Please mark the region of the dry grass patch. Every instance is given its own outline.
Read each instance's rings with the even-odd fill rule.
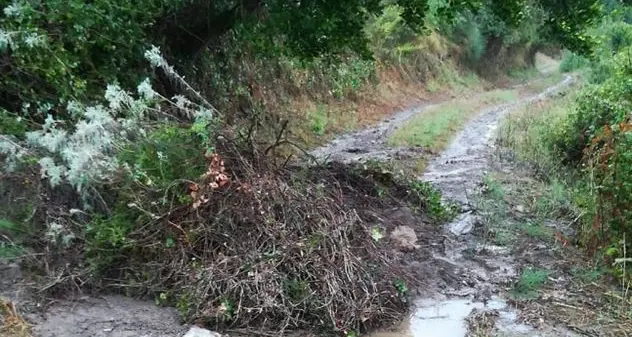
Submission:
[[[0,301],[0,337],[31,337],[31,326],[20,316],[15,307],[14,303],[7,301],[8,302]]]

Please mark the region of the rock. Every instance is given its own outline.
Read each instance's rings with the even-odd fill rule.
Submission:
[[[222,335],[216,332],[197,327],[198,326],[194,326],[190,328],[190,330],[182,337],[222,337]]]
[[[526,210],[524,206],[522,205],[517,205],[515,208],[516,212],[521,213],[525,213]]]
[[[399,226],[392,232],[390,237],[394,244],[399,250],[404,251],[410,251],[415,250],[421,248],[417,243],[417,237],[415,231],[411,227],[405,226]]]
[[[477,221],[476,217],[471,212],[467,212],[462,214],[457,220],[449,225],[449,230],[455,235],[463,235],[468,234],[473,231],[474,225]]]

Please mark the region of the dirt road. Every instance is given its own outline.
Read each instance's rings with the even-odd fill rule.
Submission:
[[[488,166],[494,132],[499,121],[503,116],[525,105],[546,99],[573,84],[573,77],[567,76],[562,81],[538,94],[522,98],[516,101],[483,110],[455,137],[447,149],[442,154],[431,161],[424,175],[420,179],[433,183],[442,193],[445,200],[461,205],[461,214],[444,229],[449,239],[444,251],[436,252],[435,258],[453,265],[459,272],[463,286],[452,289],[445,289],[430,298],[419,298],[416,302],[412,317],[395,331],[376,333],[377,337],[403,336],[426,337],[463,337],[467,335],[467,320],[474,312],[492,317],[497,330],[505,336],[575,336],[571,332],[554,326],[540,327],[537,332],[530,326],[518,322],[518,312],[510,306],[507,300],[500,295],[504,286],[517,276],[516,263],[508,248],[488,244],[472,233],[479,221],[471,206],[470,197],[475,194],[482,181]],[[312,154],[323,161],[331,160],[345,162],[392,159],[402,154],[410,156],[423,151],[418,148],[389,148],[386,141],[391,132],[417,114],[422,114],[427,107],[421,107],[400,114],[371,129],[340,137],[327,146],[315,150]]]

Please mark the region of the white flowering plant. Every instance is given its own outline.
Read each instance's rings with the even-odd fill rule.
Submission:
[[[23,141],[12,135],[0,134],[0,156],[4,158],[4,170],[15,170],[24,158],[37,158],[42,176],[54,187],[67,182],[81,193],[87,193],[92,188],[118,181],[128,175],[149,186],[158,171],[162,173],[161,179],[176,179],[182,168],[172,168],[173,174],[164,174],[164,167],[188,162],[187,157],[203,157],[203,150],[210,150],[211,144],[209,134],[215,110],[201,95],[187,84],[164,59],[157,48],[153,47],[146,54],[147,59],[155,66],[165,69],[168,74],[181,83],[200,103],[196,103],[181,95],[169,99],[154,91],[149,79],[144,79],[137,87],[135,96],[117,84],[107,85],[103,98],[104,104],[86,104],[76,101],[68,102],[65,111],[76,121],[70,125],[67,120],[58,120],[49,113],[40,129],[26,132]],[[199,153],[182,153],[179,157],[170,152],[180,151],[187,142],[196,148]],[[182,116],[191,121],[190,127],[185,129],[173,127],[173,121],[182,121]],[[178,110],[178,116],[168,115],[165,106]],[[161,166],[153,171],[156,165]]]

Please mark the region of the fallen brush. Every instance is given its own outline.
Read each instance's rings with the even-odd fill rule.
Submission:
[[[363,331],[385,325],[402,318],[408,309],[406,284],[414,287],[413,277],[397,263],[393,262],[393,249],[372,232],[370,221],[376,212],[405,204],[406,186],[398,186],[389,174],[380,178],[393,193],[386,197],[377,195],[378,186],[375,177],[361,174],[357,168],[339,165],[264,174],[252,173],[231,181],[220,157],[209,157],[209,170],[198,183],[189,185],[192,204],[169,211],[169,215],[150,222],[128,236],[133,245],[124,264],[113,274],[128,292],[156,295],[158,303],[177,307],[185,320],[220,328],[243,328],[248,327],[276,333],[286,330],[305,329],[346,334]]]

